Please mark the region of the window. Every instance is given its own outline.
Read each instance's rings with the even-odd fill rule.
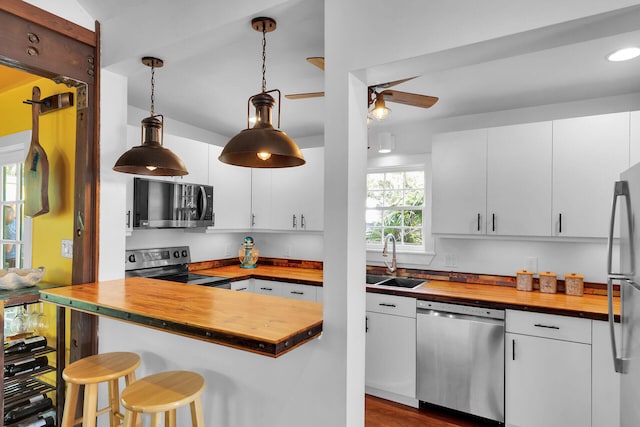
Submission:
[[[24,201],[23,172],[23,163],[13,163],[1,166],[0,173],[0,187],[2,191],[0,202],[2,217],[2,236],[1,242],[3,247],[1,258],[3,268],[24,267],[24,261],[23,227],[24,219],[23,211]]]
[[[367,174],[366,240],[368,246],[382,245],[383,237],[389,234],[393,234],[399,246],[405,250],[424,250],[425,177],[424,170],[386,170]]]

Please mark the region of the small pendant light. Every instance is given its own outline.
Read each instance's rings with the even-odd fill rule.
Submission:
[[[272,18],[260,17],[252,19],[252,28],[257,31],[262,32],[262,92],[249,98],[247,105],[247,127],[234,137],[227,143],[219,157],[222,162],[238,166],[257,168],[279,168],[299,166],[305,163],[304,157],[295,142],[284,132],[272,126],[272,110],[275,104],[275,100],[269,93],[278,91],[278,127],[280,127],[280,113],[281,95],[278,89],[266,91],[266,33],[276,30],[276,22]],[[256,110],[254,127],[250,128],[250,103],[253,104]]]
[[[141,120],[141,145],[133,147],[120,156],[112,170],[119,172],[142,175],[159,176],[181,176],[189,174],[182,160],[170,150],[163,147],[164,134],[163,129],[163,116],[154,114],[155,67],[163,67],[163,61],[157,58],[149,57],[144,57],[141,62],[151,68],[151,99],[150,116]]]

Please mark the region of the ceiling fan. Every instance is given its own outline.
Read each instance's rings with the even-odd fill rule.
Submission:
[[[415,78],[411,77],[403,79],[371,86],[368,89],[368,107],[372,106],[371,115],[378,120],[384,119],[391,110],[386,106],[385,101],[398,103],[423,108],[430,108],[438,101],[438,97],[416,94],[389,89],[389,88]],[[289,94],[284,96],[289,99],[304,99],[324,96],[324,92],[307,92],[309,93]],[[310,57],[306,60],[320,69],[324,70],[324,57]]]

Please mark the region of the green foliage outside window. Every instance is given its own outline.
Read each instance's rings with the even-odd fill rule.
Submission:
[[[388,234],[393,234],[399,244],[406,245],[419,246],[423,245],[423,217],[425,200],[424,171],[399,171],[392,172],[368,173],[367,179],[366,239],[369,244],[381,244],[384,236]]]

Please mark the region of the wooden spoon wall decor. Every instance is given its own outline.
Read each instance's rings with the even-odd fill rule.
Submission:
[[[25,216],[35,217],[49,212],[48,182],[49,180],[49,165],[47,156],[44,148],[40,145],[39,140],[40,90],[38,86],[34,86],[32,92],[32,131],[30,147],[25,161],[24,168],[25,201],[24,210]]]

